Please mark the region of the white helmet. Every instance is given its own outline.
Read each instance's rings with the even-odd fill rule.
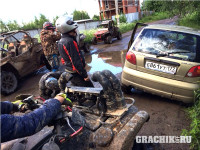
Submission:
[[[67,33],[77,28],[78,28],[77,24],[74,22],[72,16],[61,16],[63,17],[59,17],[56,22],[56,27],[59,32],[63,34],[63,33]]]

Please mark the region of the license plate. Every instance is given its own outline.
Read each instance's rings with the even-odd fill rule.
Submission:
[[[167,73],[171,74],[175,74],[176,72],[176,70],[177,68],[173,66],[160,64],[158,63],[147,61],[145,64],[145,68],[154,70]]]

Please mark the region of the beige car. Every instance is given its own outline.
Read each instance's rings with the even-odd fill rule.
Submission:
[[[154,94],[171,99],[181,101],[185,103],[190,103],[194,102],[194,90],[199,88],[200,86],[198,81],[200,80],[200,32],[196,30],[189,28],[180,26],[168,25],[153,25],[137,24],[135,28],[131,39],[129,43],[129,49],[126,55],[126,58],[122,74],[121,81],[123,89],[130,90],[132,87],[136,89],[142,90],[146,92]],[[145,26],[134,40],[134,38],[138,25],[142,25]]]

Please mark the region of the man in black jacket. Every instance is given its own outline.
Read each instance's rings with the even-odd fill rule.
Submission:
[[[78,45],[76,41],[76,34],[77,36],[76,29],[79,27],[71,20],[73,19],[68,16],[64,16],[66,17],[60,17],[56,22],[56,27],[59,32],[63,34],[62,35],[58,45],[59,52],[64,62],[66,68],[65,70],[73,75],[73,77],[71,81],[74,86],[91,87],[93,87],[93,85],[88,76],[85,67],[86,65],[85,60],[82,54],[79,49]]]

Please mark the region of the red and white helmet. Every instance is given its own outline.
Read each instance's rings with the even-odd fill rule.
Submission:
[[[49,30],[54,29],[55,29],[55,28],[52,23],[48,22],[45,22],[43,25],[43,29]]]

